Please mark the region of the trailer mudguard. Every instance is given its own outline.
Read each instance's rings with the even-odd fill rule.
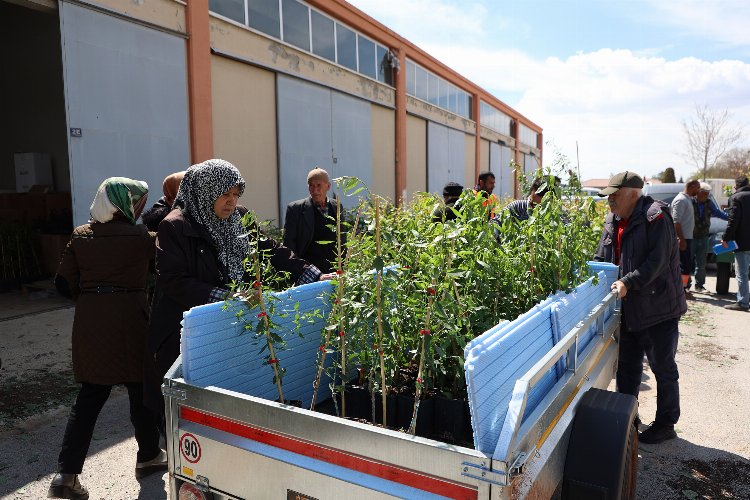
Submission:
[[[634,396],[592,388],[583,395],[577,408],[568,446],[562,486],[562,500],[623,500],[634,497],[635,487],[637,452],[637,431],[634,422],[637,412],[637,400]]]

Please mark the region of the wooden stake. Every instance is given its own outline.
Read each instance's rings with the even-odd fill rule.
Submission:
[[[386,391],[383,340],[382,315],[381,292],[382,269],[376,271],[376,298],[377,316],[378,338],[378,351],[380,363],[381,380],[382,416],[383,426],[387,427],[386,414],[387,396]],[[379,198],[375,196],[376,242],[376,254],[379,259],[381,256],[380,233],[380,211]]]

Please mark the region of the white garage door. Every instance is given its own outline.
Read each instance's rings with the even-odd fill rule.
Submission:
[[[150,188],[150,201],[156,201],[162,194],[162,181],[167,174],[188,168],[190,156],[189,149],[185,39],[65,2],[60,2],[60,15],[70,167],[74,222],[78,225],[89,220],[89,207],[100,182],[110,176],[123,176],[147,181]]]

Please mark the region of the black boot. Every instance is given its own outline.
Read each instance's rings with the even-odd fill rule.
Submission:
[[[83,487],[78,479],[78,475],[74,474],[56,473],[50,485],[47,497],[50,498],[54,498],[78,500],[86,500],[90,497],[88,491]]]

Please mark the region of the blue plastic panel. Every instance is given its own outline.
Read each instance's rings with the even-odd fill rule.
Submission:
[[[273,368],[265,364],[265,353],[260,352],[265,343],[265,338],[255,338],[254,328],[258,321],[259,309],[248,310],[243,304],[236,302],[228,303],[220,302],[193,308],[184,314],[181,347],[183,363],[183,375],[187,382],[203,387],[214,386],[272,400],[278,400],[277,388],[273,381]],[[269,318],[278,325],[276,331],[287,343],[285,349],[276,353],[281,365],[288,371],[283,380],[284,399],[301,400],[304,406],[309,406],[312,396],[313,383],[317,372],[317,364],[322,331],[331,308],[327,298],[333,289],[333,284],[326,282],[305,285],[273,294],[274,313],[269,313]],[[300,313],[317,310],[319,314],[311,321],[301,321],[298,330],[294,324],[295,312],[294,307],[298,301]],[[318,395],[319,401],[330,396],[329,384],[330,379],[324,375]],[[251,328],[248,332],[236,315],[241,309],[245,311],[244,320]],[[328,356],[327,365],[332,362],[332,356]]]

